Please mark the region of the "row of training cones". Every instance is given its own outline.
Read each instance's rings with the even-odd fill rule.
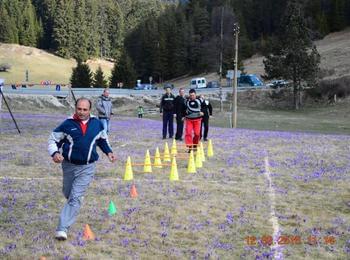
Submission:
[[[194,159],[193,149],[191,152],[188,161],[187,172],[190,173],[195,173],[197,168],[203,167],[203,162],[206,161],[203,144],[201,141],[197,149],[196,155]],[[143,169],[145,173],[152,173],[152,166],[156,168],[162,168],[164,164],[162,164],[159,148],[157,146],[154,159],[154,163],[152,164],[150,154],[148,149],[146,152],[145,159],[143,164],[144,168]],[[165,143],[164,156],[164,161],[169,159],[171,161],[171,165],[170,180],[177,180],[175,172],[177,173],[177,168],[176,159],[174,160],[175,155],[177,152],[177,150],[175,138],[172,147],[172,152],[170,155],[168,145],[169,144]],[[133,172],[132,167],[131,158],[132,157],[128,156],[125,168],[124,180],[133,180]],[[208,154],[207,152],[208,157],[212,157],[214,154],[213,149],[212,142],[213,141],[209,140],[208,147]],[[170,158],[172,154],[173,159]]]

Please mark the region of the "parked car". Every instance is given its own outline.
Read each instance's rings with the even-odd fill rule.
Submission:
[[[174,89],[174,84],[170,83],[165,83],[163,87],[165,89],[169,87],[170,89]]]
[[[207,83],[205,78],[193,78],[190,82],[190,88],[196,89],[197,88],[206,88],[207,84]]]
[[[272,88],[277,89],[275,88],[280,88],[287,87],[289,83],[290,82],[288,82],[284,80],[274,80],[276,81],[272,81],[272,82],[267,84],[266,86]]]
[[[241,75],[238,80],[238,87],[263,87],[264,85],[264,84],[258,76],[254,74],[247,74],[245,75]]]
[[[209,83],[208,81],[207,88],[219,88],[220,87],[220,83],[217,81],[210,81]]]
[[[134,90],[150,90],[157,89],[157,87],[151,84],[141,84],[136,86],[135,85]]]

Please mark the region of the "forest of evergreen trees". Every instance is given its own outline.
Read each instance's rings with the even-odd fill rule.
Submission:
[[[233,46],[233,23],[240,22],[240,58],[247,58],[256,52],[267,53],[271,44],[279,33],[279,25],[288,0],[196,0],[180,1],[138,0],[0,0],[0,43],[14,43],[46,49],[66,58],[73,58],[83,61],[91,57],[101,57],[119,62],[121,58],[130,60],[127,64],[133,64],[138,78],[147,79],[151,75],[156,82],[190,73],[217,71],[219,61],[221,20],[223,16],[223,61],[224,69],[232,66]],[[297,0],[303,4],[307,24],[314,39],[320,38],[331,32],[341,30],[350,24],[350,0]]]

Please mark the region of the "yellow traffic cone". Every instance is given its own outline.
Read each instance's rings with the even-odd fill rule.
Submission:
[[[171,166],[170,179],[169,177],[170,181],[178,181],[179,179],[178,173],[176,160],[175,155],[172,160]]]
[[[199,148],[198,147],[196,154],[195,160],[195,164],[196,168],[202,168],[203,164],[201,153]]]
[[[209,157],[213,157],[214,155],[212,141],[210,138],[208,142],[207,155]]]
[[[171,155],[173,156],[177,155],[177,148],[176,141],[177,140],[173,139],[173,143],[171,149]]]
[[[201,141],[200,144],[199,149],[201,154],[202,162],[205,162],[206,161],[205,156],[203,144]]]
[[[133,180],[133,172],[132,167],[131,160],[130,156],[128,156],[125,169],[124,180]]]
[[[162,168],[162,164],[160,154],[159,149],[157,146],[156,150],[154,162],[154,167],[157,168]]]
[[[152,173],[152,166],[150,156],[149,150],[147,149],[144,162],[144,173]]]
[[[163,161],[166,162],[171,162],[171,159],[169,151],[168,143],[166,141],[164,149]]]
[[[196,167],[194,158],[193,151],[191,150],[188,162],[187,172],[190,173],[196,173]]]

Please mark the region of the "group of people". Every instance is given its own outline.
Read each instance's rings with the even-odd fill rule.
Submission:
[[[115,162],[116,158],[108,141],[108,134],[110,131],[110,119],[113,114],[112,109],[112,104],[109,94],[109,90],[105,89],[103,93],[98,99],[96,103],[96,108],[98,113],[98,117],[91,115],[92,105],[91,100],[84,98],[80,98],[76,101],[74,114],[59,125],[51,134],[48,141],[48,151],[54,162],[61,164],[63,173],[63,184],[62,191],[66,199],[66,201],[60,213],[55,235],[56,240],[66,240],[68,231],[71,225],[75,222],[83,200],[84,195],[94,176],[96,167],[96,161],[100,158],[95,148],[98,146],[111,162]],[[176,98],[171,92],[171,88],[167,88],[165,93],[161,99],[160,110],[163,116],[163,138],[166,138],[167,130],[169,131],[169,137],[173,139],[173,118],[176,117],[177,127],[175,139],[182,140],[184,121],[186,130],[185,141],[189,147],[194,149],[202,136],[201,132],[202,124],[204,127],[204,142],[207,139],[209,118],[212,114],[212,108],[210,104],[203,96],[197,97],[195,89],[189,90],[189,97],[185,99],[185,93],[184,89],[179,89],[179,94]],[[143,114],[143,108],[141,109],[139,114]]]
[[[185,90],[182,88],[179,89],[179,95],[175,97],[171,92],[171,88],[168,87],[165,94],[162,96],[160,104],[160,110],[163,120],[163,126],[162,133],[163,139],[166,139],[168,133],[168,138],[173,138],[174,132],[173,119],[175,116],[177,125],[175,137],[176,140],[182,140],[184,125],[185,123],[185,142],[187,146],[195,149],[200,139],[207,141],[209,128],[209,119],[212,115],[213,110],[209,100],[205,100],[204,95],[197,96],[195,89],[190,89],[188,97],[185,97]]]

